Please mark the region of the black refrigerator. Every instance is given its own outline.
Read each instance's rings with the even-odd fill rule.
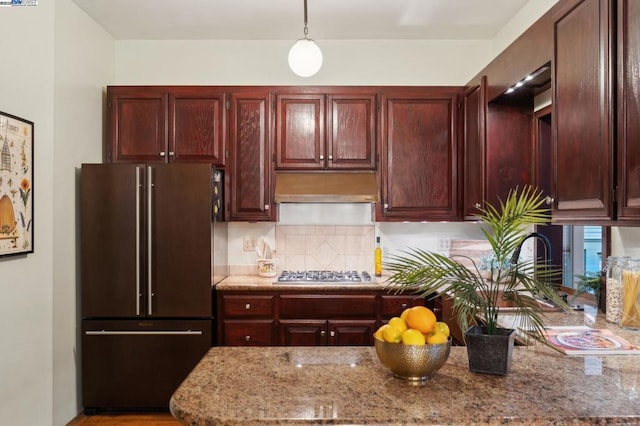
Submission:
[[[167,410],[172,393],[212,345],[214,326],[212,292],[213,265],[224,263],[213,259],[214,250],[221,258],[220,249],[213,250],[214,241],[221,241],[220,236],[214,237],[216,218],[224,217],[220,211],[222,192],[220,172],[205,164],[170,164],[148,165],[122,164],[82,164],[80,180],[81,238],[81,281],[80,290],[82,325],[81,330],[82,388],[83,406],[87,414],[105,410]]]

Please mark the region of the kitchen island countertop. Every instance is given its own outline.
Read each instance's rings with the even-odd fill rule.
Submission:
[[[450,356],[444,367],[429,378],[425,386],[412,386],[394,376],[378,362],[374,347],[213,347],[204,357],[171,398],[170,407],[172,414],[186,425],[302,424],[538,424],[580,424],[609,423],[640,424],[640,355],[579,356],[569,357],[538,343],[530,346],[515,347],[511,372],[506,376],[475,374],[469,371],[465,347],[452,347]],[[617,329],[634,344],[640,344],[640,332]]]
[[[329,282],[289,283],[281,283],[277,282],[277,277],[269,278],[265,278],[254,275],[232,275],[219,282],[215,287],[217,291],[277,291],[286,290],[307,291],[330,290],[379,290],[387,286],[383,282],[384,278],[374,278],[370,281],[342,283],[338,282],[334,283]]]

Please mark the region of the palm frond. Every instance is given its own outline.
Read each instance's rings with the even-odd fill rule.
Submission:
[[[517,188],[511,191],[505,201],[500,201],[498,208],[488,203],[479,209],[483,232],[492,248],[495,258],[493,266],[497,273],[490,279],[483,278],[474,261],[467,258],[448,257],[442,254],[418,249],[409,249],[390,257],[384,266],[391,274],[388,283],[400,291],[410,289],[424,295],[443,294],[453,298],[453,310],[463,331],[480,318],[487,326],[489,334],[495,334],[498,326],[498,316],[503,298],[508,296],[515,309],[513,313],[517,320],[518,327],[530,334],[540,335],[544,332],[543,313],[535,298],[544,297],[567,309],[551,282],[558,272],[550,269],[546,264],[531,260],[511,264],[511,256],[522,244],[531,226],[549,223],[549,212],[545,206],[542,192],[530,186],[525,186],[521,190]],[[469,269],[461,260],[472,265]]]

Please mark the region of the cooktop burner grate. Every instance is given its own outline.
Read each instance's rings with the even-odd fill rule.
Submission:
[[[369,282],[372,280],[370,274],[364,271],[360,273],[356,271],[340,271],[318,270],[311,270],[309,271],[283,271],[277,279],[278,282],[302,283],[319,282],[343,282],[347,283],[354,282]]]

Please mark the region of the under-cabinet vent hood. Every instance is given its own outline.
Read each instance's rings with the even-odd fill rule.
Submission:
[[[276,174],[275,189],[275,203],[374,203],[379,199],[375,174],[371,172],[338,173],[334,172],[320,173],[290,172],[280,172]]]

